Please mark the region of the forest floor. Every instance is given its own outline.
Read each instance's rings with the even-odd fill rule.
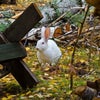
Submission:
[[[62,56],[58,64],[59,68],[60,69],[56,70],[54,69],[52,72],[48,66],[43,69],[45,70],[42,70],[41,65],[40,65],[36,56],[36,50],[34,46],[29,46],[27,47],[26,48],[28,56],[23,60],[27,63],[27,64],[31,70],[36,76],[38,78],[39,82],[36,86],[30,89],[24,90],[22,90],[20,86],[11,74],[8,75],[1,79],[0,80],[0,96],[1,100],[38,100],[73,100],[71,99],[71,94],[72,90],[70,90],[70,74],[68,73],[70,60],[71,60],[71,56],[73,49],[74,48],[70,47],[61,48],[62,52]],[[77,50],[75,56],[75,66],[86,71],[88,73],[81,72],[78,74],[73,76],[73,91],[76,87],[86,85],[87,80],[94,81],[99,78],[100,72],[100,67],[99,69],[100,63],[98,55],[94,52],[92,53],[91,62],[88,62],[88,50],[85,48],[77,48]],[[73,95],[73,96],[77,97],[74,95]],[[74,100],[76,99],[72,99]]]
[[[36,54],[37,50],[36,52],[35,46],[29,46],[25,47],[27,52],[27,57],[25,58],[24,59],[25,62],[33,73],[34,73],[39,81],[39,82],[37,85],[30,89],[24,90],[21,87],[12,75],[10,74],[0,79],[0,100],[40,100],[76,100],[77,96],[73,94],[71,94],[72,92],[75,89],[79,86],[85,86],[87,85],[87,81],[91,81],[94,82],[95,80],[100,78],[100,50],[98,51],[94,49],[88,48],[81,45],[81,46],[76,48],[75,54],[74,57],[74,61],[75,73],[73,73],[73,85],[73,89],[72,91],[70,88],[71,83],[70,80],[70,65],[72,57],[73,50],[73,46],[71,45],[62,47],[60,44],[59,46],[62,52],[62,56],[57,66],[54,67],[52,66],[54,68],[51,72],[49,65],[44,68],[42,68],[38,61]],[[17,9],[19,10],[17,6],[16,8],[9,6],[9,10],[11,8],[18,10]],[[55,67],[59,68],[57,69],[57,71]],[[6,8],[3,5],[4,9]],[[22,7],[19,7],[20,8],[22,9]],[[76,72],[76,75],[74,75],[75,74]]]

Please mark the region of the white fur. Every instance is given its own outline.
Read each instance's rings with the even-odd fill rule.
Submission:
[[[62,54],[61,51],[57,45],[55,41],[51,40],[48,38],[46,41],[45,36],[44,34],[43,36],[43,33],[42,34],[42,36],[40,40],[38,40],[36,47],[38,49],[37,53],[37,57],[40,63],[44,65],[47,63],[53,65],[55,65],[58,61]],[[46,32],[42,30],[40,31],[42,32]],[[44,27],[43,29],[45,29]]]

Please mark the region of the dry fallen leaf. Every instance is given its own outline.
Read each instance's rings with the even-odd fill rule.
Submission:
[[[54,36],[53,34],[54,38],[56,38],[63,34],[62,29],[61,27],[57,27],[54,32]]]
[[[76,75],[77,73],[73,65],[71,64],[69,64],[69,71],[70,75]]]
[[[74,91],[73,89],[72,94],[77,94],[75,95],[81,96],[84,91],[85,91],[87,86],[81,86],[77,87]]]

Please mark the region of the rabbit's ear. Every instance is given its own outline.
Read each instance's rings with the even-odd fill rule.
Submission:
[[[50,36],[50,28],[48,26],[45,30],[44,37],[45,37],[45,41],[49,41],[48,40]]]
[[[44,38],[45,37],[44,33],[45,35],[45,29],[47,29],[43,26],[41,29],[41,38]]]

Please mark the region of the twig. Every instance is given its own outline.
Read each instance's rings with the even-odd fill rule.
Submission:
[[[53,25],[62,18],[68,13],[66,12],[63,14],[54,21],[47,26],[52,26]],[[67,10],[77,9],[75,10],[80,10],[81,8],[81,10],[85,8],[83,7],[74,7],[70,8]]]
[[[66,11],[64,14],[59,17],[54,21],[47,26],[52,26],[53,25],[62,18],[66,15]]]
[[[75,54],[76,48],[78,46],[76,46],[78,42],[79,38],[83,28],[83,25],[85,21],[89,8],[89,5],[87,5],[87,7],[85,15],[82,23],[81,24],[80,29],[79,27],[77,38],[75,43],[74,48],[72,55],[71,61],[71,65],[73,65],[74,61]],[[73,87],[73,75],[70,75],[70,88],[72,91]]]

